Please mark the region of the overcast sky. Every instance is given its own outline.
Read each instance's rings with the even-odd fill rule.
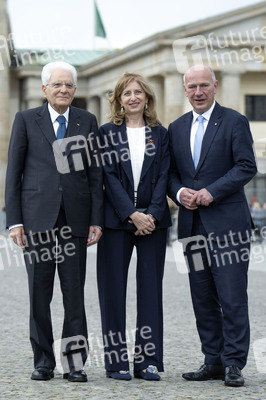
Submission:
[[[106,42],[100,39],[96,42],[98,46],[108,46],[112,48],[121,48],[140,40],[153,34],[162,31],[217,14],[258,3],[258,0],[181,0],[96,0],[108,38]],[[94,47],[93,34],[93,0],[7,0],[7,4],[11,22],[11,26],[16,48],[48,48],[89,49]]]

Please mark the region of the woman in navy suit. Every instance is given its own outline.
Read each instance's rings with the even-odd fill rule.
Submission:
[[[103,237],[98,246],[97,259],[98,288],[101,312],[106,374],[110,378],[127,380],[131,379],[126,340],[126,296],[128,269],[134,246],[136,247],[137,261],[136,283],[137,287],[137,319],[134,360],[134,377],[148,380],[160,380],[158,372],[163,371],[163,332],[162,285],[165,257],[167,229],[172,223],[166,198],[167,179],[169,164],[168,138],[166,129],[159,122],[155,109],[155,93],[141,75],[126,72],[119,80],[110,101],[110,122],[99,128],[104,169],[105,203],[105,224]]]

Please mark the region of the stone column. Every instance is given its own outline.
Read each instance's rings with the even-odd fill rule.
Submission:
[[[9,36],[9,23],[7,14],[6,9],[6,0],[0,0],[0,106],[0,175],[0,209],[2,209],[4,202],[4,196],[5,178],[7,162],[7,157],[8,147],[10,132],[10,116],[9,112],[10,108],[9,101],[10,97],[9,76],[9,68],[11,63],[10,54],[9,44],[8,40]]]
[[[168,126],[170,122],[174,121],[176,118],[180,117],[183,113],[184,94],[183,83],[183,79],[182,75],[175,71],[170,73],[165,76],[164,85],[164,120],[163,122],[165,126]]]
[[[45,99],[42,92],[41,86],[41,82],[40,78],[30,77],[26,77],[23,82],[22,93],[22,102],[25,106],[26,110],[27,109],[38,107],[42,105]]]
[[[236,72],[224,72],[226,73],[222,73],[221,92],[221,104],[222,104],[227,107],[234,109],[240,112],[240,108],[241,104],[240,99],[240,73]]]
[[[87,110],[96,116],[97,122],[98,120],[98,126],[100,123],[100,101],[99,97],[95,96],[96,97],[91,97],[87,98]]]
[[[158,116],[158,117],[162,123],[164,120],[164,80],[162,76],[152,76],[154,77],[149,77],[148,80],[151,84],[156,96],[156,108]]]
[[[109,121],[107,117],[110,112],[108,99],[107,97],[108,93],[106,92],[104,93],[103,93],[100,99],[100,116],[99,125],[103,124]]]

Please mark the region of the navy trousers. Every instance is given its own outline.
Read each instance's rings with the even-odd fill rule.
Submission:
[[[166,246],[167,229],[160,229],[147,236],[136,236],[131,232],[124,230],[114,230],[106,228],[98,245],[97,256],[97,274],[99,298],[101,312],[105,365],[106,370],[110,371],[129,370],[129,364],[126,337],[126,301],[128,270],[134,246],[136,247],[137,259],[136,285],[137,289],[137,319],[135,340],[134,371],[145,369],[149,365],[155,365],[159,371],[163,371],[163,321],[162,298],[162,286]]]
[[[45,367],[51,369],[55,369],[55,359],[53,349],[53,344],[54,340],[53,336],[50,305],[53,296],[54,280],[56,268],[57,268],[63,297],[64,316],[63,323],[62,338],[68,338],[74,336],[83,335],[87,340],[87,327],[84,303],[84,289],[86,269],[87,241],[87,237],[75,237],[71,235],[70,228],[68,231],[64,210],[60,209],[59,216],[53,231],[48,232],[27,237],[28,246],[24,255],[28,276],[30,303],[30,338],[34,356],[34,368]],[[56,245],[56,237],[58,241]]]
[[[198,212],[194,212],[193,228],[191,242],[186,242],[184,252],[189,268],[189,278],[192,301],[199,335],[206,364],[221,365],[226,366],[234,364],[241,369],[246,365],[250,340],[250,332],[248,310],[248,300],[247,291],[250,244],[248,237],[240,233],[236,232],[217,238],[214,234],[208,236],[201,222]]]

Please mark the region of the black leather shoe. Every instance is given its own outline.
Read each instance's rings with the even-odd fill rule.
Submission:
[[[68,379],[68,381],[73,382],[87,382],[87,376],[84,370],[75,371],[74,369],[69,372],[70,373],[65,373],[63,376],[64,379]]]
[[[182,377],[187,380],[196,381],[204,381],[212,379],[224,379],[224,370],[223,366],[219,365],[215,365],[203,364],[199,369],[199,370],[182,374]]]
[[[49,369],[45,367],[39,367],[35,369],[32,374],[31,377],[32,380],[38,380],[45,381],[49,380],[54,377],[54,374],[52,369]]]
[[[240,369],[235,365],[233,365],[225,367],[225,385],[228,386],[239,387],[244,385],[244,379]]]

